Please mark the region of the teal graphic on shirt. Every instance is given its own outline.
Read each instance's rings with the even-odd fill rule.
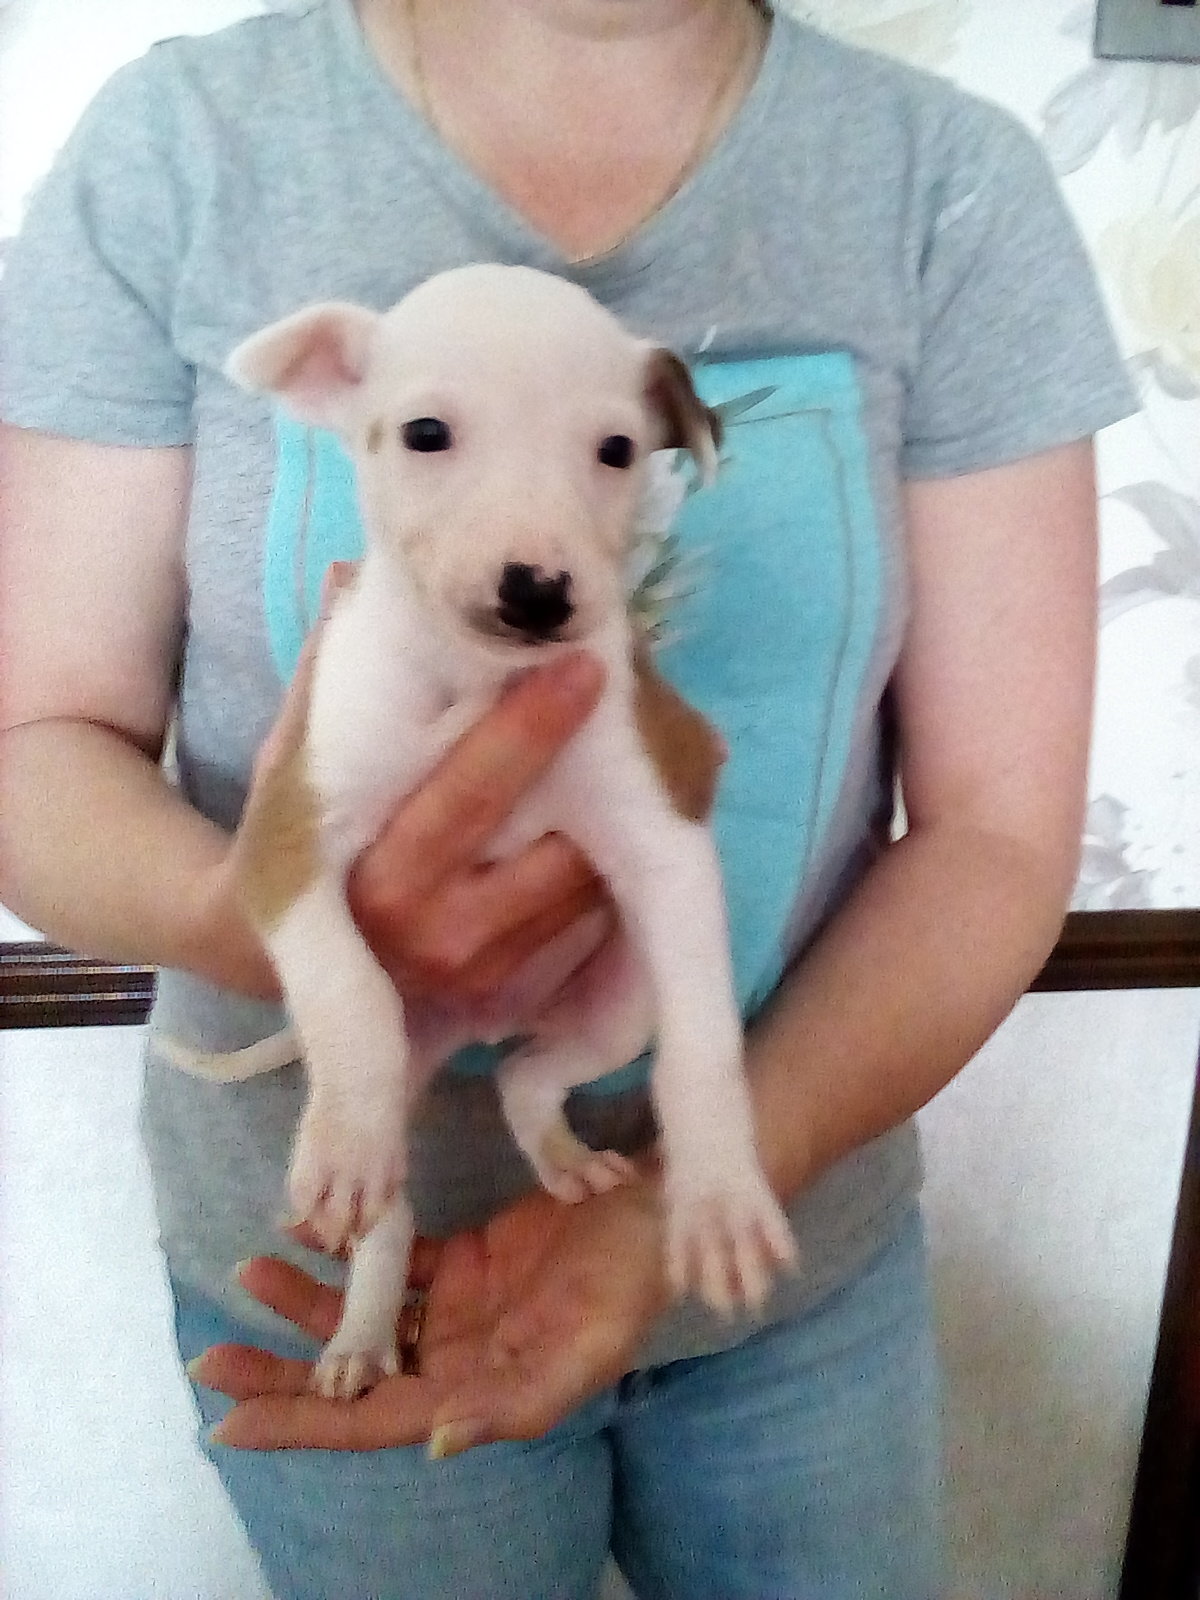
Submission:
[[[693,581],[670,618],[670,637],[656,657],[665,676],[720,729],[729,746],[713,823],[726,889],[735,979],[743,1012],[752,1015],[780,981],[788,919],[837,803],[855,732],[883,609],[883,557],[857,378],[849,355],[832,353],[699,365],[694,374],[698,391],[727,423],[717,483],[684,499],[671,530]],[[278,419],[278,467],[265,544],[265,603],[272,650],[283,681],[291,676],[305,634],[318,612],[322,576],[331,561],[355,559],[363,548],[352,464],[335,436]],[[609,1093],[641,1075],[641,1062],[593,1087]],[[487,1070],[494,1053],[478,1050],[455,1062],[461,1070]]]

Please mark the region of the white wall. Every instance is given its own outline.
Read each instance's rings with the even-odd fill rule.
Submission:
[[[212,1471],[195,1448],[196,1415],[170,1340],[168,1291],[156,1241],[149,1177],[137,1137],[141,1028],[0,1033],[0,1208],[3,1243],[3,1362],[0,1366],[0,1564],[6,1600],[269,1600],[253,1558]]]
[[[1200,1042],[1200,990],[1028,996],[999,1034],[922,1116],[928,1164],[926,1195],[947,1371],[951,1530],[958,1594],[969,1600],[1100,1600],[1115,1595]]]

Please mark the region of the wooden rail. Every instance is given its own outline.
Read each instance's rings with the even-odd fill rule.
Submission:
[[[1034,991],[1200,987],[1200,909],[1072,913],[1066,920],[1063,932],[1045,968],[1031,986]]]
[[[155,969],[135,965],[122,966],[77,955],[42,942],[0,943],[0,1029],[139,1024],[144,1021],[154,996]]]
[[[1071,913],[1057,947],[1031,988],[1036,992],[1200,986],[1200,910]],[[137,965],[119,965],[81,956],[42,942],[0,943],[0,1029],[13,1028],[137,1024],[145,1020],[154,992],[154,969]]]

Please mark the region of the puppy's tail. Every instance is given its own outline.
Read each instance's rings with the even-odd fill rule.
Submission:
[[[302,1058],[297,1035],[288,1027],[245,1048],[230,1052],[206,1052],[187,1046],[165,1034],[153,1034],[151,1040],[153,1050],[170,1065],[190,1075],[216,1082],[240,1082],[269,1071],[276,1070]]]

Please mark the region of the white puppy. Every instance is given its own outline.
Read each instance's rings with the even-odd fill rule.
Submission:
[[[718,428],[676,357],[636,339],[580,288],[531,269],[477,265],[432,277],[384,316],[346,303],[314,306],[260,332],[236,350],[227,370],[246,389],[274,394],[299,420],[337,431],[356,464],[367,548],[351,590],[340,597],[320,639],[304,739],[274,771],[247,827],[245,900],[275,963],[305,1056],[311,1089],[291,1159],[291,1201],[329,1246],[355,1244],[344,1319],[317,1367],[316,1386],[327,1395],[351,1395],[395,1367],[394,1332],[413,1228],[405,1193],[407,1109],[445,1057],[468,1040],[511,1034],[503,1016],[426,1019],[417,1028],[350,917],[344,886],[349,866],[398,804],[513,675],[559,651],[586,646],[608,672],[601,703],[491,847],[498,858],[553,830],[573,838],[606,880],[624,929],[541,1014],[536,1031],[501,1067],[498,1086],[511,1131],[549,1191],[570,1200],[622,1181],[629,1168],[619,1155],[586,1149],[569,1130],[562,1109],[569,1089],[627,1063],[655,1041],[652,1091],[662,1141],[670,1280],[720,1308],[760,1302],[794,1243],[756,1155],[717,859],[707,822],[721,751],[713,730],[654,673],[627,614],[626,557],[652,451],[686,446],[707,479],[715,469]],[[252,1046],[247,1072],[273,1063]]]

